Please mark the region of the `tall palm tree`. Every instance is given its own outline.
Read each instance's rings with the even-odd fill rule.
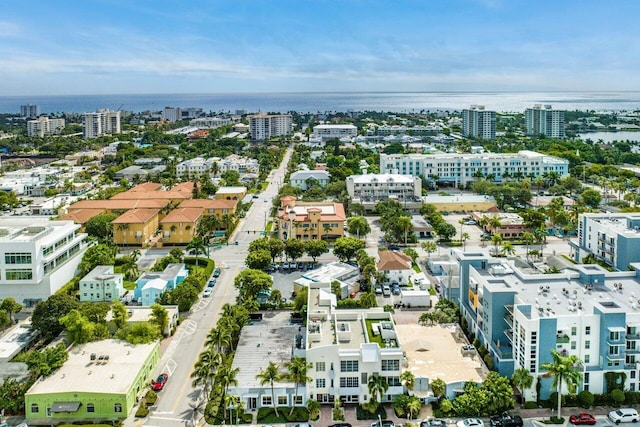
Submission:
[[[218,377],[222,383],[225,395],[228,393],[229,387],[238,385],[237,376],[239,372],[239,368],[232,368],[232,360],[233,360],[231,356],[225,356],[221,365],[218,371]]]
[[[284,365],[288,372],[286,375],[287,379],[295,383],[294,401],[292,405],[291,410],[289,415],[292,415],[294,410],[297,399],[298,393],[298,385],[302,383],[303,384],[312,381],[312,378],[307,375],[308,370],[310,369],[312,365],[306,362],[306,359],[297,357],[294,357],[290,362],[286,362]]]
[[[461,234],[461,238],[463,245],[463,252],[466,248],[466,241],[470,239],[470,237],[469,233],[465,232]]]
[[[409,419],[414,419],[415,416],[419,413],[422,406],[420,399],[414,396],[408,400],[406,408],[408,412]]]
[[[465,219],[463,218],[458,221],[458,222],[460,225],[460,233],[461,239],[462,241],[463,226],[465,223]]]
[[[192,240],[186,247],[187,252],[188,251],[193,251],[194,254],[196,259],[196,267],[198,267],[198,259],[199,261],[198,255],[203,254],[203,256],[206,252],[206,247],[203,241],[200,237],[196,237],[192,239]]]
[[[198,361],[197,361],[191,374],[192,382],[192,387],[203,386],[203,394],[208,403],[210,397],[209,394],[209,390],[215,377],[215,374],[222,360],[222,356],[212,348],[208,348],[200,354]]]
[[[381,399],[384,394],[388,390],[389,386],[385,378],[378,375],[370,375],[367,384],[369,392],[371,396],[370,401],[372,403],[379,403],[378,398],[379,396],[381,401]]]
[[[502,236],[500,234],[494,233],[491,238],[491,240],[494,245],[494,250],[495,254],[498,254],[498,246],[502,244],[503,240]]]
[[[493,233],[497,233],[498,231],[502,226],[500,219],[497,215],[494,215],[494,216],[490,218],[488,223],[489,227],[491,227]]]
[[[529,257],[529,247],[534,240],[534,235],[530,232],[523,232],[522,236],[522,240],[525,242],[526,248],[526,258],[528,261]]]
[[[564,383],[570,393],[574,393],[582,380],[582,371],[578,369],[582,363],[576,355],[563,356],[556,350],[552,348],[551,353],[553,361],[540,366],[540,371],[547,371],[546,376],[554,376],[552,387],[556,387],[557,393],[557,418],[561,418],[561,403],[562,387]]]
[[[264,386],[265,384],[269,384],[271,389],[273,406],[274,406],[276,416],[279,416],[278,412],[277,403],[275,399],[274,383],[280,380],[282,376],[279,372],[278,366],[273,362],[269,362],[268,366],[257,374],[255,378],[259,380],[261,386]]]
[[[412,226],[411,218],[408,216],[400,216],[397,220],[397,225],[399,229],[403,231],[404,237],[404,241],[405,247],[407,243],[408,233]]]
[[[525,390],[531,387],[533,383],[533,377],[527,368],[519,368],[515,370],[511,378],[513,383],[519,390],[521,394],[522,398],[522,404],[525,405]]]
[[[501,249],[502,254],[506,256],[511,255],[512,257],[515,253],[515,249],[512,242],[504,242],[502,245],[502,251]]]
[[[138,249],[134,249],[129,256],[133,261],[133,262],[137,262],[141,255],[141,251]]]
[[[205,345],[212,348],[219,353],[226,353],[226,347],[230,346],[231,336],[229,330],[226,329],[219,325],[218,326],[210,330],[206,338]]]
[[[400,380],[402,384],[403,384],[407,391],[412,391],[415,385],[415,378],[414,374],[410,371],[404,370],[400,376]]]

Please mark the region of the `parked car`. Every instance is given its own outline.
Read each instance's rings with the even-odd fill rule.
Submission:
[[[384,297],[389,297],[391,295],[391,291],[389,285],[383,285],[383,287],[382,292]]]
[[[331,427],[351,427],[353,426],[349,423],[335,423],[335,424],[328,426]]]
[[[383,294],[383,289],[381,285],[377,284],[375,286],[375,291],[376,295],[380,295]]]
[[[446,423],[444,420],[438,419],[434,419],[430,420],[425,420],[420,423],[420,427],[446,427]]]
[[[296,262],[291,262],[293,263],[290,263],[289,267],[294,270],[298,268],[298,266]]]
[[[393,295],[399,295],[401,293],[400,290],[399,286],[392,286],[391,291]]]
[[[507,413],[503,413],[503,414],[490,417],[490,423],[492,427],[523,427],[523,421],[521,417],[517,415],[510,415]]]
[[[464,225],[476,225],[476,221],[474,220],[466,220],[464,223]]]
[[[254,199],[258,199],[259,197],[259,195],[257,194],[255,194],[251,197]]]
[[[215,278],[212,278],[208,283],[208,287],[211,288],[215,286],[217,282]]]
[[[381,421],[377,421],[373,423],[371,423],[371,427],[395,427],[395,425],[393,421],[389,420],[383,420]]]
[[[207,287],[204,291],[203,293],[203,297],[207,298],[211,296],[212,292],[212,288],[211,287]]]
[[[282,266],[282,267],[284,270],[288,270],[290,267],[290,266],[289,262],[284,262]]]
[[[616,424],[620,424],[622,422],[631,422],[636,423],[640,418],[637,411],[632,408],[622,408],[609,412],[608,417],[610,420]]]
[[[215,268],[213,273],[213,277],[219,277],[221,273],[221,269],[219,268]]]
[[[152,387],[154,391],[161,391],[164,387],[168,379],[168,374],[166,373],[161,373],[156,380],[152,380]]]
[[[457,427],[484,427],[484,425],[483,421],[477,418],[468,418],[458,421],[456,424]]]
[[[399,246],[394,244],[391,244],[387,246],[388,250],[393,250],[391,251],[399,250]]]
[[[596,424],[596,420],[594,416],[588,413],[580,413],[576,415],[575,414],[570,416],[570,423],[574,424],[575,425],[594,425]]]

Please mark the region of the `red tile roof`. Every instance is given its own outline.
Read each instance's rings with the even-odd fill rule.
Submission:
[[[391,251],[380,251],[379,256],[380,260],[377,265],[377,269],[380,271],[383,270],[389,271],[390,270],[407,270],[411,269],[411,258],[407,255],[403,253],[399,252]]]
[[[160,223],[194,223],[202,216],[204,212],[204,208],[182,208],[178,207],[170,212],[167,216],[160,221]]]
[[[155,216],[159,213],[159,209],[133,209],[124,213],[113,221],[112,224],[121,224],[140,223],[144,224],[151,220]]]

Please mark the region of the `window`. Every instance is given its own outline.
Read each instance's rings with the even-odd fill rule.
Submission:
[[[571,341],[571,349],[574,350],[576,349],[576,341]]]
[[[590,349],[590,340],[586,340],[585,343],[585,349]]]
[[[340,387],[359,387],[359,382],[358,377],[341,377],[340,380]]]
[[[303,401],[303,399],[302,395],[298,395],[294,398],[295,401],[294,405],[302,405]]]
[[[585,335],[590,335],[591,329],[591,327],[590,326],[586,326],[585,329]]]
[[[38,404],[34,403],[32,404],[31,405],[31,412],[34,413],[39,413],[39,408]]]
[[[574,336],[577,334],[577,327],[572,327],[571,330],[571,335]]]
[[[91,413],[95,412],[95,407],[93,403],[87,403],[86,407],[86,411],[87,413]]]
[[[29,264],[32,262],[32,258],[30,253],[6,253],[5,256],[5,263],[8,264]]]
[[[358,370],[358,361],[356,360],[346,360],[340,362],[340,371],[343,372],[357,372]]]
[[[325,362],[316,362],[316,371],[319,372],[324,372],[325,370]]]
[[[280,395],[277,397],[278,403],[278,405],[282,406],[287,405],[288,400],[286,395]]]
[[[399,360],[382,360],[381,363],[381,367],[382,371],[397,371],[400,369],[400,365]]]
[[[114,412],[117,413],[121,413],[122,411],[122,404],[120,403],[115,403],[114,406]]]
[[[316,388],[325,388],[326,386],[326,380],[323,378],[319,378],[321,379],[316,379]]]
[[[31,269],[7,269],[6,272],[6,280],[30,280],[33,278],[33,274]]]
[[[610,331],[609,335],[609,339],[612,341],[618,341],[619,339],[619,332],[615,331]]]
[[[271,406],[272,404],[272,397],[268,395],[263,395],[262,398],[262,406]]]
[[[585,356],[584,354],[584,363],[587,364],[590,362],[590,355],[586,354]]]

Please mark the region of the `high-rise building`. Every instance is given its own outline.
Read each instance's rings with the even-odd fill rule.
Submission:
[[[526,134],[530,136],[537,135],[543,135],[549,138],[564,138],[565,134],[564,124],[565,124],[565,110],[553,110],[551,105],[536,105],[532,108],[525,109],[525,124]]]
[[[39,116],[40,114],[40,105],[30,104],[26,104],[28,105],[21,105],[20,108],[20,113],[22,117],[31,118],[35,118]]]
[[[495,139],[496,133],[496,112],[485,110],[483,106],[477,105],[473,105],[468,109],[464,109],[462,112],[463,128],[463,135],[470,137],[491,140]]]
[[[249,117],[250,132],[253,140],[266,140],[272,137],[276,137],[290,134],[292,127],[292,119],[291,115],[269,115],[261,113]]]
[[[46,135],[55,135],[60,134],[62,129],[64,129],[65,125],[65,119],[59,118],[50,118],[46,116],[42,116],[34,120],[27,121],[27,132],[29,137],[42,137]]]
[[[83,113],[83,139],[89,139],[96,138],[100,136],[120,133],[120,111],[111,111],[103,109],[99,109],[96,113]]]
[[[172,107],[166,106],[164,109],[164,113],[163,115],[165,120],[170,122],[174,122],[182,120],[182,109],[178,107]]]

